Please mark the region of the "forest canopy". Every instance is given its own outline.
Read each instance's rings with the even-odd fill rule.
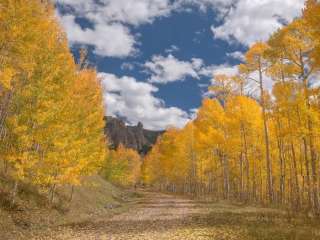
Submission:
[[[13,199],[20,181],[26,182],[47,188],[53,194],[57,186],[66,185],[80,185],[81,177],[95,173],[105,160],[106,152],[106,140],[103,132],[104,124],[104,112],[100,82],[94,69],[87,69],[76,63],[70,51],[66,37],[56,19],[53,6],[46,1],[30,0],[1,0],[0,5],[0,138],[1,173],[14,179]]]
[[[211,98],[204,99],[195,120],[182,129],[169,129],[159,141],[144,161],[143,170],[144,182],[159,189],[199,196],[210,195],[220,199],[231,199],[248,202],[284,205],[296,210],[312,211],[316,215],[320,214],[319,198],[320,136],[320,90],[319,86],[320,66],[319,58],[320,36],[320,4],[314,0],[308,0],[302,16],[277,31],[265,42],[258,42],[252,45],[245,55],[244,62],[238,66],[238,73],[234,75],[214,75],[214,85],[209,88]],[[272,79],[272,90],[266,85],[267,79]]]

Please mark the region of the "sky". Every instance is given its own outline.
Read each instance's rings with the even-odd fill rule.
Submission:
[[[301,15],[304,0],[54,0],[57,7],[57,16],[63,28],[66,32],[73,54],[77,57],[80,48],[86,48],[88,52],[88,60],[91,66],[95,67],[102,82],[105,108],[107,116],[115,116],[125,120],[127,124],[132,125],[142,122],[145,128],[156,130],[164,129],[170,126],[182,127],[195,116],[196,112],[207,92],[207,87],[214,82],[214,74],[237,74],[237,66],[243,59],[243,55],[254,42],[267,40],[270,35],[284,24]]]

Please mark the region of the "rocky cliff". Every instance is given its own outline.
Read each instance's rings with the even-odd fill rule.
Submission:
[[[136,126],[128,126],[121,120],[117,118],[111,117],[105,117],[106,123],[105,132],[108,137],[111,148],[115,149],[121,144],[129,148],[134,149],[143,155],[147,153],[152,147],[155,143],[157,139],[164,131],[153,131],[144,129],[142,124],[140,123]]]

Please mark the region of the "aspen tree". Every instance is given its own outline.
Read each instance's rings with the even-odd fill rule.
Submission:
[[[267,111],[267,105],[266,100],[267,94],[265,88],[264,74],[267,70],[269,64],[265,57],[265,53],[268,48],[267,44],[259,42],[251,46],[251,47],[245,56],[245,63],[242,68],[248,73],[256,73],[259,77],[252,77],[253,81],[257,82],[259,88],[260,94],[260,102],[262,107],[263,125],[264,134],[265,140],[265,151],[267,171],[267,181],[268,197],[270,202],[274,202],[273,180],[272,165],[272,161],[270,151],[270,143],[268,126]]]
[[[318,66],[319,68],[320,64],[320,31],[319,27],[320,17],[320,2],[316,0],[307,0],[306,3],[306,8],[304,11],[304,18],[306,21],[307,26],[310,28],[311,35],[315,45],[315,48],[313,52],[312,51],[312,56],[315,60],[314,64]]]
[[[47,2],[35,0],[2,0],[0,4],[0,90],[1,99],[0,106],[0,149],[2,159],[9,174],[15,181],[13,189],[13,200],[18,189],[18,182],[23,181],[48,188],[53,202],[54,193],[57,186],[67,184],[80,184],[81,177],[94,173],[101,166],[101,162],[105,157],[105,151],[106,143],[104,139],[103,129],[104,125],[103,121],[104,111],[102,103],[101,88],[95,72],[87,69],[79,72],[68,46],[68,42],[55,17],[53,6]]]
[[[132,187],[139,183],[138,182],[140,178],[141,170],[141,158],[135,150],[126,148],[122,145],[120,145],[117,150],[111,152],[109,156],[108,155],[109,160],[107,162],[106,171],[106,175],[107,179],[116,184],[127,187]]]
[[[275,32],[266,43],[258,42],[247,51],[245,63],[238,66],[240,73],[233,76],[216,75],[214,84],[209,89],[211,99],[204,99],[195,119],[180,130],[170,129],[160,138],[153,149],[146,157],[143,169],[146,181],[151,185],[164,186],[162,190],[191,194],[195,192],[217,198],[232,199],[262,203],[276,203],[296,211],[311,210],[315,215],[319,215],[319,171],[320,127],[319,48],[319,1],[308,0],[302,18],[297,19]],[[266,88],[267,76],[273,80],[271,96]],[[259,90],[260,95],[251,95],[249,87],[253,87],[254,82]],[[187,183],[181,188],[181,181]],[[196,178],[192,177],[196,168]],[[196,185],[196,190],[191,187]]]

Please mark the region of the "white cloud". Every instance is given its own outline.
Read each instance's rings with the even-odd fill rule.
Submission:
[[[166,84],[166,83],[178,81],[184,81],[187,77],[191,77],[195,79],[200,79],[201,76],[212,77],[217,74],[234,75],[238,74],[238,66],[231,66],[227,64],[215,65],[206,66],[203,60],[198,58],[193,58],[189,61],[182,61],[177,59],[172,55],[170,54],[166,57],[157,55],[152,57],[152,60],[145,63],[144,66],[148,72],[151,76],[148,80],[149,82],[154,83]],[[239,58],[244,55],[240,52],[235,52],[229,54],[233,56]]]
[[[134,78],[126,76],[120,78],[112,74],[104,73],[100,73],[99,76],[102,80],[105,91],[104,96],[108,115],[125,117],[130,124],[137,124],[138,122],[142,122],[146,128],[158,130],[167,128],[169,126],[182,127],[190,120],[188,114],[184,111],[175,107],[166,107],[162,100],[153,96],[153,93],[157,92],[159,89],[149,83],[139,82]]]
[[[171,10],[170,4],[169,0],[136,0],[132,1],[128,0],[103,0],[104,5],[99,7],[95,13],[88,14],[89,19],[97,19],[99,22],[102,18],[106,22],[113,21],[130,24],[137,26],[141,24],[149,23],[153,22],[155,18],[162,16],[166,16],[170,14]]]
[[[130,56],[136,53],[136,38],[130,31],[126,24],[137,26],[141,24],[152,23],[155,18],[169,15],[173,7],[169,0],[98,0],[54,0],[61,5],[72,9],[68,15],[62,16],[58,13],[61,22],[66,31],[71,44],[77,43],[95,46],[95,54],[102,56],[113,57],[125,57]],[[81,17],[92,23],[93,28],[82,29],[80,25],[74,21],[76,17]]]
[[[90,0],[52,0],[55,2],[65,6],[70,6],[74,8],[74,9],[78,9],[87,10],[91,8],[93,2]]]
[[[223,25],[217,26],[212,26],[212,30],[216,38],[218,38],[230,41],[235,40],[245,45],[249,45],[258,40],[264,40],[275,30],[281,26],[281,22],[279,19],[290,21],[294,17],[299,15],[304,2],[304,0],[199,0],[101,0],[54,0],[55,2],[73,9],[72,13],[74,17],[79,16],[88,20],[94,25],[93,29],[88,29],[84,30],[74,21],[68,16],[64,16],[62,20],[63,25],[66,29],[68,36],[72,37],[72,43],[78,42],[95,46],[97,54],[104,56],[122,57],[134,54],[136,45],[136,39],[130,31],[127,25],[136,26],[143,24],[151,23],[157,18],[170,16],[174,11],[187,11],[189,6],[194,6],[204,10],[211,8],[216,10],[219,14],[218,18],[225,16]]]
[[[169,15],[172,10],[174,5],[170,3],[170,0],[98,0],[100,1],[92,0],[57,0],[55,1],[66,6],[72,7],[76,14],[86,18],[95,22],[103,22],[107,23],[114,22],[123,23],[137,26],[141,24],[149,23],[153,22],[155,18]]]
[[[151,75],[149,82],[165,84],[165,83],[177,81],[183,81],[186,77],[190,77],[194,78],[199,79],[198,71],[202,68],[203,64],[203,60],[196,58],[192,58],[191,61],[181,61],[174,57],[174,56],[170,54],[166,57],[164,57],[159,55],[153,56],[151,61],[145,63],[144,65],[147,70]]]
[[[173,54],[171,53],[177,52],[181,49],[179,47],[175,45],[171,45],[170,48],[166,49],[165,52],[168,53]]]
[[[188,11],[187,7],[192,6],[198,7],[201,10],[205,11],[209,8],[217,9],[221,12],[232,4],[236,0],[98,0],[100,1],[92,0],[55,0],[55,2],[71,7],[77,14],[88,18],[88,19],[107,22],[114,21],[133,25],[137,26],[141,24],[150,23],[154,21],[158,17],[169,16],[174,11]]]
[[[217,66],[213,67],[213,72],[212,70],[213,77],[214,75],[223,74],[229,76],[235,75],[239,73],[238,66],[218,65],[220,66]]]
[[[211,82],[213,85],[215,82],[214,76],[217,75],[221,74],[229,76],[233,76],[239,74],[239,70],[237,65],[233,66],[227,65],[228,64],[224,64],[220,65],[215,65],[209,66],[203,69],[202,72],[203,75],[211,76],[212,77]],[[248,79],[246,88],[245,90],[248,94],[257,96],[259,93],[258,83],[259,75],[257,71],[252,73],[249,76],[250,79]],[[265,89],[266,89],[271,93],[274,82],[273,81],[270,77],[265,74],[263,74],[263,80]],[[255,81],[252,80],[255,79]]]
[[[215,75],[219,75],[221,74],[229,76],[233,76],[239,74],[239,70],[237,65],[233,66],[227,65],[228,64],[224,64],[220,65],[213,65],[202,69],[201,74],[212,77],[211,82],[212,85],[216,84],[215,83]],[[260,93],[260,91],[259,86],[257,82],[259,78],[259,75],[257,71],[252,73],[251,73],[244,87],[245,94],[258,98]],[[274,84],[273,80],[265,74],[263,74],[263,80],[265,89],[269,91],[270,95],[271,93],[273,84]],[[204,91],[202,95],[204,98],[209,97],[213,97],[212,93],[209,91]],[[205,87],[207,86],[202,86]]]
[[[200,74],[206,76],[210,77],[214,77],[214,75],[221,74],[227,75],[229,76],[238,74],[238,67],[236,66],[230,66],[226,64],[221,64],[223,65],[213,65],[205,67],[201,69]],[[214,81],[214,79],[211,80]]]
[[[190,112],[190,118],[193,120],[195,120],[197,117],[199,109],[197,108],[193,108],[195,109],[191,109]]]
[[[75,22],[75,16],[71,15],[65,15],[60,17],[60,21],[67,33],[68,39],[71,44],[77,43],[80,44],[84,44],[94,46],[95,50],[94,49],[95,54],[102,56],[125,57],[131,55],[135,53],[135,46],[136,42],[134,36],[131,35],[129,29],[120,24],[115,23],[105,24],[96,23],[93,29],[82,29],[80,25]]]
[[[201,10],[205,11],[209,8],[217,9],[221,12],[230,7],[236,0],[97,0],[53,0],[55,2],[65,6],[71,7],[76,14],[77,15],[96,21],[113,22],[119,22],[136,26],[147,23],[152,23],[156,18],[169,16],[174,11],[189,11],[191,6],[195,6]]]
[[[125,62],[121,64],[121,69],[123,70],[127,70],[131,71],[134,70],[135,67],[133,63],[132,63]]]
[[[244,61],[244,57],[245,58],[243,53],[239,51],[234,51],[236,52],[227,53],[228,58],[229,57],[237,60]]]
[[[239,0],[234,7],[231,8],[224,19],[224,23],[220,26],[212,26],[212,31],[215,37],[226,40],[231,42],[235,40],[245,45],[250,45],[257,41],[263,41],[267,39],[270,34],[282,26],[282,21],[290,21],[295,17],[299,16],[305,0]]]
[[[176,0],[180,6],[181,7],[188,5],[192,5],[198,7],[200,10],[205,11],[209,8],[217,9],[220,13],[225,13],[230,6],[236,1],[234,0]]]
[[[209,7],[220,9],[219,12],[234,0],[143,0],[56,0],[52,0],[69,10],[67,16],[62,16],[58,13],[62,23],[68,35],[71,44],[78,43],[95,46],[95,54],[110,57],[123,57],[130,56],[137,52],[136,47],[136,37],[129,31],[129,26],[138,26],[142,24],[152,23],[157,18],[170,16],[175,11],[187,11],[189,6],[196,6],[203,10]],[[80,25],[74,21],[77,16],[87,20],[93,25],[93,29],[82,29]]]

